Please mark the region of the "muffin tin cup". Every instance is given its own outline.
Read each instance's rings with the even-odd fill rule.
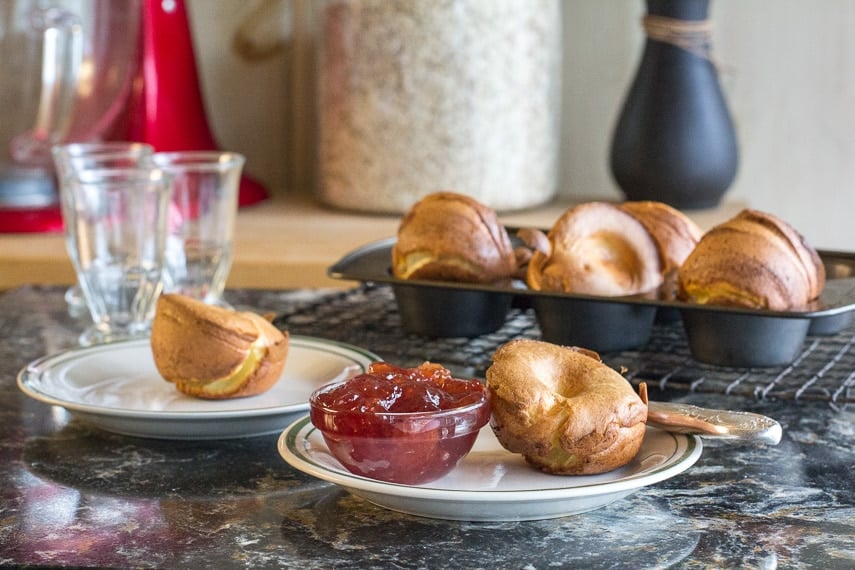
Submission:
[[[557,344],[582,347],[599,352],[612,352],[634,348],[645,344],[649,339],[657,310],[655,306],[636,304],[569,299],[542,295],[533,296],[532,302],[543,340]]]
[[[851,324],[853,320],[853,312],[843,312],[815,318],[811,319],[809,328],[807,334],[809,336],[827,336],[836,334]]]
[[[691,354],[698,361],[715,365],[733,367],[771,367],[789,364],[798,356],[805,341],[811,320],[804,318],[771,317],[723,312],[685,309],[681,313]]]
[[[494,332],[504,324],[513,300],[513,295],[454,289],[441,287],[394,285],[393,289],[403,329],[408,332],[430,337],[473,337]]]

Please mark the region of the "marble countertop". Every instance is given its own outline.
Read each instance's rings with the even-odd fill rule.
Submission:
[[[818,401],[760,400],[717,394],[666,392],[655,396],[712,407],[752,410],[778,419],[785,429],[779,446],[707,444],[698,463],[680,475],[638,491],[601,509],[570,517],[528,522],[467,523],[421,518],[380,508],[343,490],[292,469],[277,455],[275,435],[235,440],[191,442],[140,439],[101,432],[60,409],[29,399],[16,386],[16,373],[33,359],[71,347],[84,324],[68,315],[60,287],[21,287],[0,294],[0,481],[0,565],[197,568],[618,568],[791,568],[796,567],[855,568],[855,410]],[[227,298],[239,306],[280,313],[326,292],[229,291]]]

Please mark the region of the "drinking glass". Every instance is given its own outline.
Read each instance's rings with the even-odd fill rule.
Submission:
[[[65,197],[67,193],[66,181],[78,172],[91,169],[137,167],[144,163],[154,152],[154,148],[147,143],[116,141],[104,141],[102,142],[74,143],[53,146],[51,150],[56,172],[60,192],[61,206],[64,210],[66,203]],[[72,315],[79,316],[87,312],[84,295],[78,283],[66,290],[65,299]],[[67,225],[65,229],[67,239],[70,238]]]
[[[76,172],[89,169],[135,167],[141,165],[154,153],[154,149],[151,145],[139,142],[111,141],[65,144],[52,147],[53,158],[60,184],[69,176]]]
[[[154,165],[168,173],[172,179],[172,200],[166,247],[166,277],[163,290],[190,296],[210,304],[229,306],[222,296],[233,258],[234,228],[237,210],[240,179],[245,159],[242,155],[232,152],[208,151],[184,151],[180,152],[157,152],[150,157]]]
[[[80,337],[80,344],[87,345],[143,336],[149,333],[157,299],[163,288],[164,256],[171,181],[168,175],[155,167],[122,168],[82,170],[66,180],[66,201],[63,211],[68,237],[69,253],[93,323]]]

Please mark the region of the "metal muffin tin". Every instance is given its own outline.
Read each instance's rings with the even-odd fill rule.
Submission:
[[[362,246],[347,254],[328,269],[328,275],[336,279],[389,284],[393,288],[403,328],[409,332],[432,337],[472,337],[493,332],[503,325],[511,306],[533,308],[544,340],[558,344],[578,346],[605,353],[640,347],[648,341],[654,322],[682,321],[693,357],[699,361],[721,366],[762,367],[785,365],[796,359],[807,336],[835,334],[851,323],[855,309],[855,253],[820,251],[827,273],[827,284],[819,300],[802,310],[774,311],[703,305],[657,299],[655,294],[615,297],[534,291],[519,283],[506,286],[422,280],[402,280],[391,275],[391,251],[396,238],[389,238]]]

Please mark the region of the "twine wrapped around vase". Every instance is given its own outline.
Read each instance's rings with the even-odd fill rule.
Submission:
[[[711,54],[712,49],[711,36],[713,25],[710,20],[685,20],[654,15],[647,15],[642,18],[642,24],[648,38],[673,45],[705,59],[712,61]]]

